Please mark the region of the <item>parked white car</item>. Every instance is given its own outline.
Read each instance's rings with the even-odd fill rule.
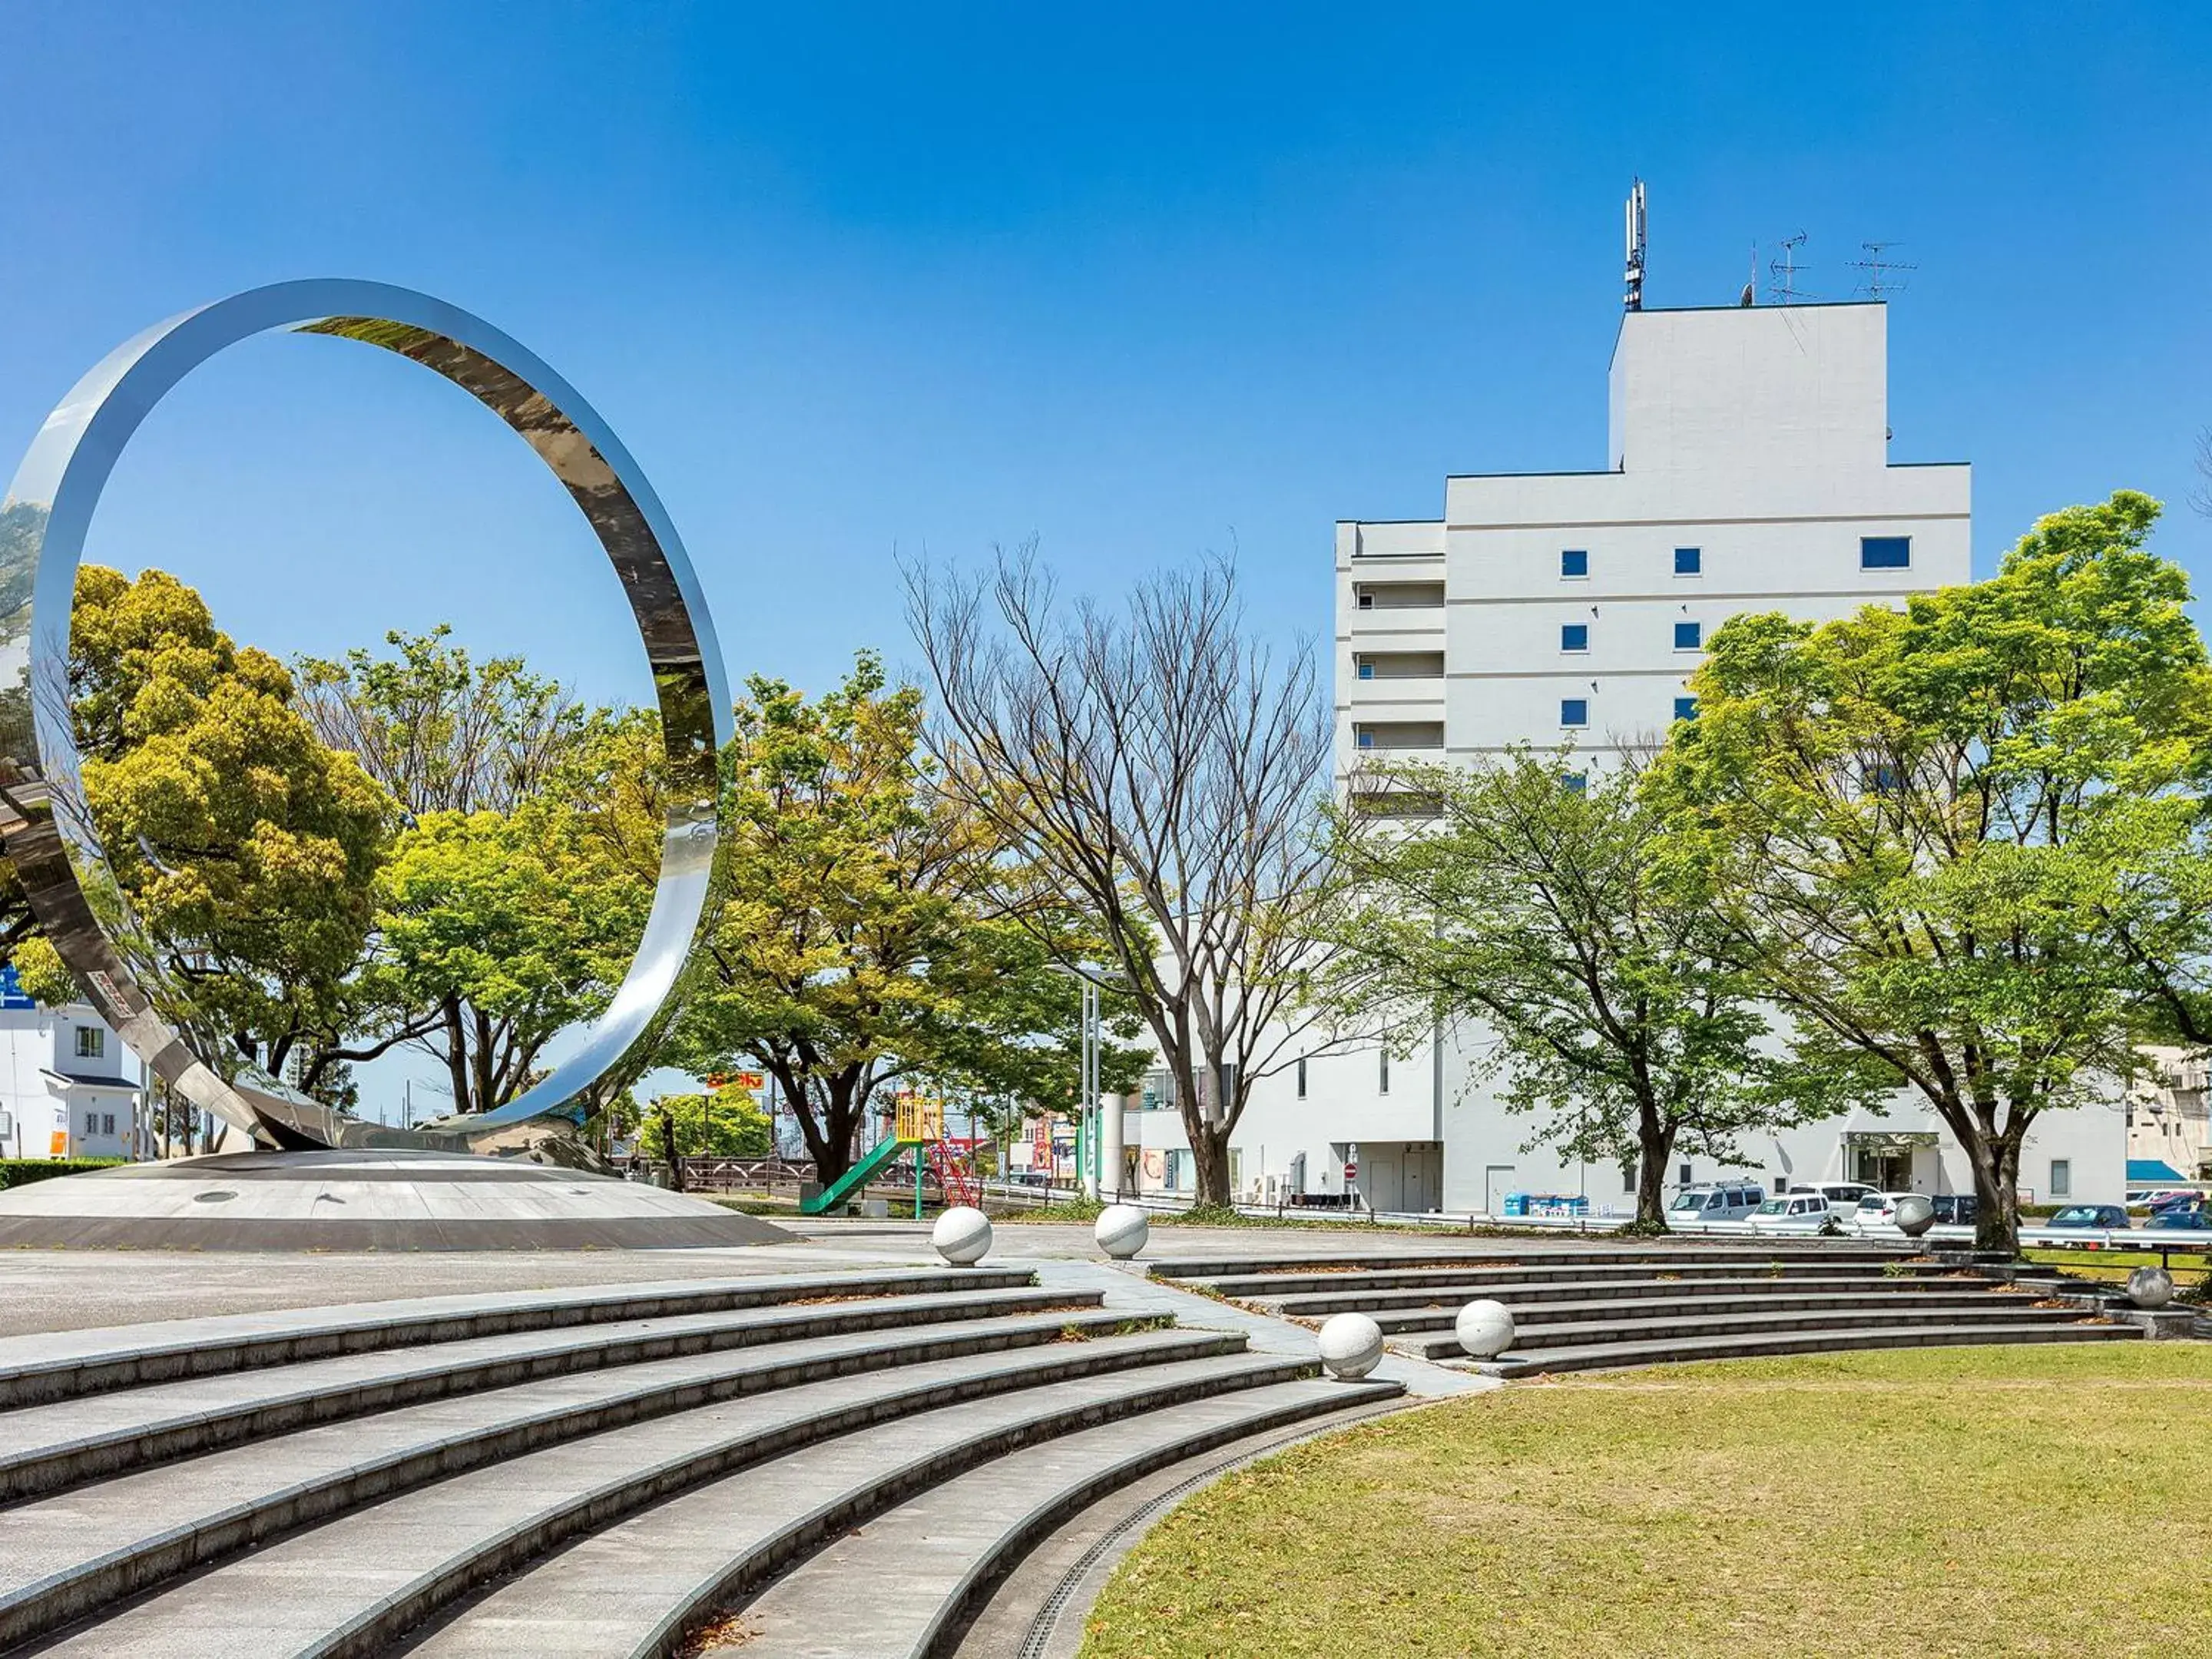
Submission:
[[[1817,1193],[1799,1192],[1769,1198],[1759,1205],[1749,1219],[1754,1233],[1808,1233],[1819,1231],[1830,1219],[1831,1212],[1827,1199]]]
[[[1908,1194],[1875,1192],[1863,1196],[1844,1218],[1844,1224],[1861,1233],[1894,1230],[1898,1200]]]

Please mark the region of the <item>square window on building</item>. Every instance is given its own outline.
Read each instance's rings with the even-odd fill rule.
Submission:
[[[1589,574],[1589,556],[1586,550],[1565,550],[1560,553],[1560,574],[1563,579],[1573,579],[1586,578]]]
[[[1695,547],[1679,547],[1674,550],[1674,572],[1678,576],[1697,575],[1701,574],[1702,563],[1702,550]]]
[[[1900,569],[1911,568],[1911,538],[1907,537],[1863,537],[1861,541],[1861,566],[1863,569]]]
[[[1580,795],[1587,792],[1587,774],[1581,772],[1571,772],[1563,775],[1561,778],[1562,787],[1568,793]]]
[[[1369,680],[1375,678],[1375,665],[1370,660],[1362,659],[1357,665],[1357,677],[1363,680]]]
[[[2050,1194],[2053,1199],[2070,1197],[2070,1159],[2051,1159],[2050,1165]]]
[[[89,1111],[85,1115],[83,1134],[89,1138],[98,1133],[98,1114]]]
[[[1692,1184],[1693,1176],[1692,1165],[1686,1161],[1679,1165],[1679,1183],[1686,1186]]]
[[[1358,747],[1363,749],[1373,749],[1376,745],[1376,735],[1372,731],[1360,730],[1356,734],[1356,743]]]
[[[1589,642],[1589,627],[1584,623],[1567,623],[1561,626],[1560,650],[1569,653],[1587,653]]]
[[[1677,650],[1697,650],[1702,648],[1702,623],[1698,622],[1677,622],[1673,626],[1674,647]]]
[[[104,1056],[106,1031],[98,1028],[79,1026],[76,1030],[76,1054],[78,1058],[99,1058]]]
[[[1678,721],[1695,720],[1697,709],[1697,699],[1693,696],[1676,696],[1673,701],[1674,719]]]
[[[112,1136],[116,1132],[116,1126],[114,1114],[103,1112],[101,1133]]]
[[[1589,720],[1589,706],[1587,699],[1570,698],[1560,701],[1560,724],[1565,727],[1577,728],[1587,726]]]
[[[1364,611],[1374,609],[1374,597],[1371,592],[1363,590],[1357,592],[1356,604],[1357,608]]]

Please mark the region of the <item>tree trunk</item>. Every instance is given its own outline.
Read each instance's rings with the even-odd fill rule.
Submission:
[[[664,1106],[660,1113],[664,1155],[670,1167],[672,1181],[674,1189],[680,1192],[685,1189],[682,1159],[678,1149],[673,1114]]]
[[[1231,1182],[1230,1133],[1214,1124],[1187,1124],[1197,1180],[1195,1203],[1198,1206],[1221,1207],[1233,1204],[1234,1195]]]
[[[2016,1132],[2001,1136],[1976,1135],[1975,1143],[1967,1146],[1970,1168],[1974,1176],[1977,1206],[1975,1249],[2017,1255],[2020,1228],[2018,1175],[2023,1133]]]
[[[1646,1112],[1639,1114],[1636,1223],[1638,1227],[1667,1231],[1663,1201],[1666,1179],[1671,1163],[1675,1131],[1662,1123],[1655,1113]]]
[[[1973,1179],[1977,1206],[1975,1249],[2017,1255],[2019,1227],[2018,1169],[2025,1122],[2002,1134],[1995,1131],[1970,1101],[1955,1112],[1943,1115],[1965,1152]]]
[[[825,1188],[843,1176],[853,1165],[856,1137],[865,1112],[855,1102],[858,1072],[845,1072],[823,1079],[826,1104],[817,1109],[799,1073],[793,1074],[787,1091],[806,1147],[816,1165],[817,1180]]]

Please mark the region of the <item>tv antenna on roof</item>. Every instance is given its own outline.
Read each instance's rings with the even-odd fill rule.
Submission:
[[[1905,281],[1888,281],[1885,273],[1909,273],[1918,269],[1917,264],[1885,259],[1885,250],[1902,244],[1895,242],[1869,241],[1861,244],[1868,256],[1864,260],[1850,262],[1854,267],[1868,273],[1862,285],[1871,298],[1881,301],[1887,292],[1901,292],[1909,285]]]
[[[1647,245],[1645,189],[1640,177],[1633,179],[1626,210],[1626,280],[1624,305],[1626,311],[1634,312],[1642,310]]]
[[[1796,252],[1808,239],[1802,230],[1780,242],[1781,255],[1768,264],[1771,276],[1770,293],[1773,302],[1785,307],[1812,296],[1802,293],[1796,287],[1796,279],[1800,268],[1796,261]]]

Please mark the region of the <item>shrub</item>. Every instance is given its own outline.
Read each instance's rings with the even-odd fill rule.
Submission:
[[[34,1159],[27,1158],[0,1158],[0,1190],[46,1179],[112,1167],[127,1160],[118,1158]]]

